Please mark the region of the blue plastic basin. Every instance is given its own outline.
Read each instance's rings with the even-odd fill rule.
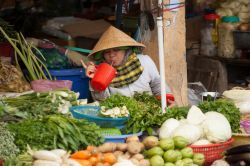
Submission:
[[[73,68],[75,69],[71,69],[55,70],[49,70],[50,73],[53,79],[60,80],[71,80],[73,84],[72,86],[72,90],[75,92],[79,92],[80,94],[80,99],[84,99],[88,98],[90,93],[89,92],[89,79],[85,74],[85,70],[81,68]]]

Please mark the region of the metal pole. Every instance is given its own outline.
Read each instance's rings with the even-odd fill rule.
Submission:
[[[162,112],[165,113],[166,103],[166,90],[165,73],[165,69],[164,52],[164,40],[163,35],[164,37],[163,30],[163,21],[162,17],[157,17],[157,21],[158,35],[158,44],[159,54],[160,70],[161,86],[161,104]]]

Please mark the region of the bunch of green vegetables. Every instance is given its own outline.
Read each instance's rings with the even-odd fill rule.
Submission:
[[[211,101],[205,101],[200,103],[198,107],[199,107],[204,113],[210,111],[214,111],[218,112],[222,114],[226,117],[229,122],[231,126],[232,132],[237,133],[241,132],[240,131],[240,118],[241,118],[239,109],[237,108],[233,102],[226,99],[217,99],[219,100]]]
[[[41,57],[45,60],[41,52],[33,45],[26,41],[26,40],[22,34],[23,33],[16,33],[16,37],[14,38],[10,37],[4,30],[1,26],[0,28],[0,31],[1,33],[4,37],[12,46],[15,51],[15,59],[18,67],[19,65],[18,61],[18,57],[21,59],[25,66],[27,70],[28,76],[28,78],[30,81],[43,79],[47,79],[47,77],[45,74],[45,73],[46,72],[50,80],[52,79],[52,78],[46,66],[42,61],[42,60],[36,57],[32,50],[33,49],[40,53]],[[43,69],[46,71],[44,72]]]
[[[33,149],[54,149],[59,148],[71,151],[76,151],[81,149],[85,149],[87,145],[93,145],[97,146],[103,142],[103,138],[98,131],[101,128],[94,123],[83,120],[79,120],[68,117],[57,115],[50,115],[40,119],[30,119],[24,120],[18,123],[8,123],[8,129],[15,134],[15,143],[20,149],[24,153],[27,149],[27,144]]]
[[[17,157],[16,156],[19,152],[19,148],[15,145],[14,140],[14,134],[10,132],[7,128],[5,123],[0,123],[0,160],[6,160],[13,157]]]
[[[111,96],[99,104],[102,106],[104,106],[107,108],[119,107],[126,106],[130,113],[130,116],[128,121],[127,122],[125,130],[126,133],[136,133],[142,131],[146,131],[150,134],[152,134],[153,129],[151,128],[160,127],[163,122],[167,119],[170,118],[174,118],[179,119],[187,116],[188,108],[177,108],[177,107],[169,109],[166,110],[166,113],[162,113],[160,102],[153,96],[145,92],[143,93],[137,93],[132,97],[128,97],[117,94]]]
[[[5,98],[1,99],[0,104],[0,121],[8,122],[11,121],[16,121],[24,119],[33,118],[40,118],[46,115],[51,114],[69,114],[69,107],[76,104],[80,93],[76,93],[72,91],[65,89],[63,90],[58,90],[47,92],[37,93],[39,92],[28,94],[13,98]]]

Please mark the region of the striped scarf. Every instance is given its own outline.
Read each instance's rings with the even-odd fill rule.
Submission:
[[[116,68],[117,72],[117,74],[116,78],[113,79],[111,85],[110,85],[111,87],[120,88],[128,85],[134,82],[139,78],[143,71],[143,67],[142,67],[140,62],[135,53],[131,53],[133,54],[129,55],[127,60],[125,64]]]

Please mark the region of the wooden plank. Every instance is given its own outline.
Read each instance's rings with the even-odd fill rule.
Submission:
[[[187,67],[185,55],[186,51],[185,40],[186,33],[185,32],[185,8],[181,7],[178,12],[165,12],[163,13],[164,25],[168,25],[167,24],[168,19],[169,20],[171,21],[171,25],[166,27],[167,26],[164,26],[164,42],[165,62],[166,80],[170,87],[176,99],[176,104],[179,106],[184,106],[188,105],[187,90]],[[171,2],[168,0],[164,0],[164,4],[168,4]],[[180,2],[184,2],[185,1],[181,0]]]

